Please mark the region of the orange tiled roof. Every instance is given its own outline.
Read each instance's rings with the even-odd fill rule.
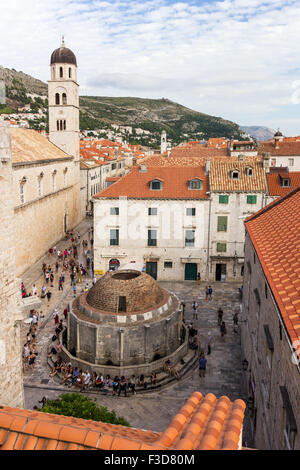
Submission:
[[[41,161],[56,159],[73,158],[64,152],[58,147],[52,143],[40,133],[34,130],[19,128],[11,128],[12,159],[13,163]]]
[[[267,174],[267,179],[269,194],[271,196],[282,196],[287,194],[294,189],[300,186],[300,172],[289,172],[284,174],[279,172],[280,173]],[[291,186],[289,187],[285,187],[281,186],[281,178],[289,178]]]
[[[273,202],[257,213],[246,220],[245,224],[248,232],[260,261],[261,265],[280,310],[289,335],[292,342],[300,339],[300,187],[299,187],[287,195]]]
[[[183,147],[177,147],[171,150],[170,157],[194,157],[213,158],[218,156],[229,157],[228,149],[226,148],[216,149],[218,148],[209,148],[202,146],[198,145],[200,146],[192,146],[191,148]]]
[[[259,147],[259,153],[266,152],[270,152],[272,156],[300,156],[300,142],[298,141],[282,141],[278,143],[278,148],[275,147],[273,142],[269,142],[265,141],[267,142],[262,142]]]
[[[218,399],[211,393],[204,398],[200,392],[195,392],[175,416],[168,427],[163,433],[159,433],[98,422],[32,411],[3,407],[0,411],[0,450],[82,450],[86,449],[113,450],[235,450],[241,449],[241,435],[245,408],[245,404],[242,400],[230,401],[228,397],[224,396]]]
[[[154,167],[147,167],[147,172],[140,172],[138,166],[134,166],[129,173],[114,184],[94,196],[96,198],[117,198],[121,196],[127,196],[128,198],[147,199],[207,199],[208,183],[208,178],[205,174],[203,168],[199,167]],[[200,190],[190,190],[188,187],[188,182],[196,177],[203,181],[203,188]],[[155,179],[159,179],[163,181],[163,190],[150,190],[150,182]]]
[[[255,157],[245,157],[245,160],[242,162],[238,160],[238,157],[232,157],[225,161],[211,160],[210,177],[210,189],[213,191],[267,191],[267,184],[265,172],[262,163],[261,158]],[[240,175],[238,179],[231,179],[229,171],[238,170]],[[245,170],[250,167],[253,169],[253,175],[248,177]]]

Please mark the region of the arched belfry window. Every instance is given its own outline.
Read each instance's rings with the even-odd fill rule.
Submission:
[[[60,78],[63,78],[63,67],[60,67]]]
[[[57,131],[61,130],[60,129],[59,121],[57,121]]]
[[[63,129],[66,130],[66,120],[64,120],[63,123]]]
[[[56,93],[55,98],[55,103],[56,105],[60,105],[60,97],[59,93]]]
[[[62,103],[63,105],[67,105],[67,97],[66,93],[63,93],[62,96]]]
[[[69,78],[72,78],[72,70],[70,66],[69,71]]]

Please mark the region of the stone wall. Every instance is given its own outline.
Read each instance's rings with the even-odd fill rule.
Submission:
[[[88,317],[83,316],[74,306],[70,308],[68,320],[68,347],[69,351],[76,350],[76,357],[95,364],[122,366],[136,365],[151,362],[160,357],[164,357],[172,353],[180,346],[181,338],[182,314],[179,305],[178,299],[172,296],[173,301],[167,310],[151,319],[149,314],[149,321],[145,320],[143,315],[142,321],[137,320],[132,323],[126,323],[120,324],[116,321],[117,315],[111,315],[111,321],[93,321]]]
[[[300,449],[300,370],[299,365],[294,364],[292,360],[292,346],[290,338],[282,317],[249,236],[246,233],[245,261],[245,271],[243,289],[242,338],[242,345],[244,357],[249,363],[246,379],[249,388],[248,393],[254,400],[251,423],[254,436],[255,447],[261,449],[288,449],[286,442],[286,426],[289,411],[285,408],[280,387],[286,387],[292,411],[296,420],[298,431],[295,436],[294,449]]]
[[[0,120],[0,236],[0,345],[0,373],[1,377],[0,396],[0,405],[15,407],[24,407],[24,401],[22,371],[22,364],[20,342],[20,319],[19,306],[20,302],[19,285],[16,279],[14,239],[14,228],[13,195],[12,187],[13,183],[11,160],[11,152],[9,128]]]

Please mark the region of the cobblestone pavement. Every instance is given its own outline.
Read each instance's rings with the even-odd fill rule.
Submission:
[[[53,293],[49,304],[46,298],[41,300],[42,304],[40,311],[43,312],[44,318],[39,321],[36,337],[36,342],[38,350],[38,355],[34,369],[28,368],[23,375],[24,385],[26,394],[26,386],[39,385],[56,386],[57,384],[53,378],[49,377],[49,370],[47,367],[47,348],[52,337],[55,331],[53,316],[53,309],[58,308],[61,320],[63,317],[62,313],[64,309],[74,297],[73,292],[73,288],[70,284],[70,272],[65,272],[65,281],[63,291],[58,291],[58,279],[62,271],[62,262],[59,263],[60,267],[58,273],[55,273],[55,264],[57,260],[57,255],[50,256],[46,255],[27,271],[22,277],[22,279],[28,292],[30,292],[34,283],[37,288],[38,296],[40,293],[44,280],[42,268],[43,261],[54,268],[54,277],[53,288],[50,287],[50,280],[47,288]],[[81,235],[80,241],[87,240],[89,243],[88,250],[90,247],[88,232],[92,224],[91,219],[85,219],[80,225],[76,227],[75,231]],[[90,275],[82,278],[82,283],[77,285],[77,294],[87,285],[92,286],[92,279]],[[21,345],[25,344],[26,340],[26,335],[29,329],[29,325],[23,324],[21,328]],[[67,240],[63,240],[55,246],[60,250],[71,247],[71,242]],[[85,258],[80,245],[79,262],[85,266]]]
[[[133,427],[162,431],[166,428],[173,417],[183,405],[187,398],[195,391],[199,391],[203,394],[212,393],[219,397],[226,394],[232,401],[239,398],[246,399],[245,391],[243,387],[243,379],[240,334],[233,331],[233,315],[235,311],[239,310],[240,302],[238,291],[239,283],[213,283],[213,300],[205,302],[205,286],[202,282],[200,286],[195,282],[160,282],[161,286],[175,293],[186,304],[185,319],[187,323],[193,322],[198,329],[198,334],[201,348],[206,349],[205,345],[208,332],[212,334],[211,354],[206,356],[207,360],[207,371],[205,377],[200,379],[197,368],[191,371],[181,380],[170,385],[161,391],[151,394],[130,396],[126,398],[90,394],[91,398],[96,398],[100,404],[116,411],[118,415],[125,417]],[[25,376],[25,406],[30,409],[44,396],[48,398],[54,398],[67,389],[58,386],[56,382],[48,377],[49,372],[45,366],[46,355],[43,354],[34,373]],[[39,345],[46,349],[50,335],[53,330],[53,322],[51,318],[46,327],[39,334]],[[217,310],[221,306],[224,311],[224,320],[227,327],[227,334],[225,338],[221,338],[217,320]],[[252,445],[250,436],[248,419],[246,415],[244,426],[244,441],[248,446]],[[193,321],[192,304],[196,300],[198,304],[198,319]],[[64,306],[72,297],[72,292],[61,300]],[[42,384],[43,379],[48,381],[47,384]]]

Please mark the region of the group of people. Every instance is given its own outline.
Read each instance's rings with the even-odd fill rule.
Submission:
[[[123,391],[126,398],[128,392],[132,392],[133,395],[136,394],[136,387],[139,386],[146,390],[148,383],[153,384],[156,384],[157,380],[157,376],[155,372],[152,373],[149,382],[147,382],[144,375],[142,373],[138,379],[135,375],[131,375],[128,379],[124,376],[116,376],[113,378],[109,375],[104,376],[101,372],[97,373],[93,371],[92,375],[88,370],[83,371],[77,367],[73,367],[71,362],[63,362],[59,354],[61,350],[61,344],[56,344],[55,341],[57,338],[53,337],[54,341],[50,347],[49,356],[57,355],[57,358],[54,363],[49,375],[53,378],[56,374],[60,379],[62,384],[72,388],[78,389],[82,392],[91,388],[103,391],[106,395],[111,391],[113,396],[120,396]]]
[[[199,373],[200,377],[204,377],[205,373],[207,360],[205,356],[205,352],[204,349],[200,349],[200,346],[198,338],[198,331],[193,322],[188,327],[188,344],[191,349],[195,350],[199,350]],[[221,336],[224,340],[227,333],[227,329],[226,324],[223,318],[224,313],[222,308],[220,306],[217,311],[217,322],[220,332]],[[212,334],[209,330],[207,337],[205,345],[206,349],[206,354],[210,356],[212,349]],[[192,306],[192,317],[193,321],[198,319],[198,310],[199,306],[197,301],[193,301]],[[212,296],[213,290],[211,286],[205,286],[205,301],[208,301],[212,300]],[[238,316],[239,312],[237,310],[233,316],[233,330],[236,334],[238,331]],[[182,304],[183,320],[186,306],[184,302]]]
[[[41,299],[47,298],[49,304],[51,299],[52,293],[49,287],[53,289],[54,285],[55,275],[58,275],[58,290],[63,292],[66,279],[66,275],[69,271],[70,277],[70,281],[75,297],[77,293],[77,284],[82,282],[83,277],[87,275],[92,263],[93,262],[88,249],[88,240],[82,240],[82,247],[86,262],[85,266],[81,263],[78,260],[80,245],[80,234],[75,235],[73,232],[69,232],[67,237],[72,242],[72,246],[64,250],[60,250],[55,247],[49,250],[49,256],[57,254],[57,259],[54,265],[49,264],[43,263],[42,268],[44,278],[44,282],[41,291]],[[60,275],[58,273],[61,268]]]
[[[32,370],[35,368],[36,363],[36,359],[38,355],[38,350],[36,342],[36,337],[38,326],[39,320],[44,318],[42,310],[40,313],[35,310],[31,310],[30,315],[31,322],[29,330],[26,336],[26,341],[23,347],[22,357],[23,369],[24,374],[29,368]]]

